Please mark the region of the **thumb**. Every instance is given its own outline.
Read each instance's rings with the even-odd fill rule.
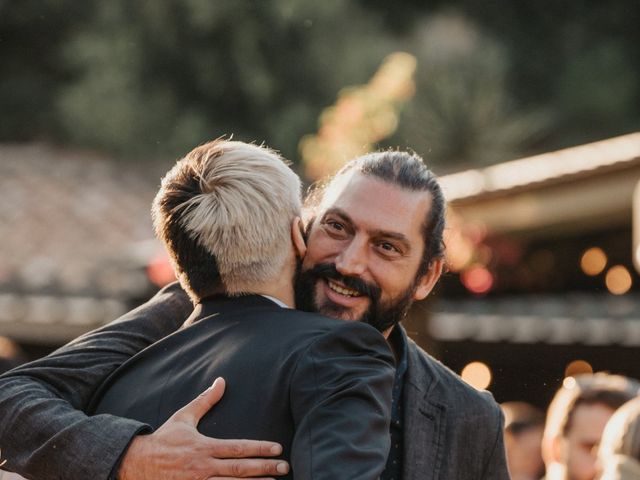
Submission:
[[[200,420],[215,404],[219,402],[223,395],[226,387],[224,379],[220,377],[218,377],[211,386],[188,404],[176,412],[175,416],[182,420],[195,426],[197,425]]]

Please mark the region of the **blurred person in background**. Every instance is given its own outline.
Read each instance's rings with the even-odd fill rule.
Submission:
[[[618,409],[606,424],[598,452],[598,464],[601,474],[598,476],[599,480],[633,480],[640,479],[640,398],[635,398]]]
[[[512,480],[538,480],[544,475],[544,463],[542,459],[541,446],[545,418],[542,410],[526,402],[513,401],[515,402],[505,402],[500,405],[505,417],[505,446],[509,470]]]
[[[542,445],[542,453],[546,468],[546,480],[592,480],[597,476],[596,453],[605,425],[617,409],[626,402],[638,395],[640,384],[635,380],[622,376],[603,373],[579,375],[565,378],[562,386],[555,395],[548,409]]]

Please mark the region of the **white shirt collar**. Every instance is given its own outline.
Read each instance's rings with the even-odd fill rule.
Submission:
[[[260,295],[272,301],[282,308],[292,308],[290,307],[280,300],[272,296],[266,295]]]

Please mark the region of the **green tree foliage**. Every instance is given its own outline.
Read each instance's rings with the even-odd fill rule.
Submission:
[[[56,97],[60,87],[70,80],[71,73],[60,57],[62,47],[77,26],[86,20],[90,12],[90,2],[78,2],[74,0],[0,0],[0,111],[3,117],[0,123],[0,141],[15,141],[43,138],[55,138],[61,133],[55,112]]]
[[[230,132],[240,139],[266,141],[293,158],[300,136],[316,129],[317,115],[342,86],[359,81],[364,72],[371,74],[384,54],[391,51],[391,42],[376,18],[357,6],[333,0],[320,2],[298,2],[291,0],[260,2],[189,0],[143,1],[112,0],[97,4],[95,16],[67,46],[64,60],[73,64],[78,73],[77,79],[62,91],[58,104],[66,130],[75,142],[130,154],[149,155],[182,153],[196,143]]]
[[[416,95],[402,115],[399,130],[386,144],[412,147],[445,170],[475,163],[488,163],[595,140],[640,129],[640,2],[636,0],[541,0],[536,2],[447,0],[389,2],[381,0],[81,0],[0,0],[0,112],[0,141],[48,140],[106,150],[121,157],[172,157],[209,138],[232,133],[239,139],[265,141],[296,161],[298,140],[317,131],[319,114],[333,102],[344,87],[366,83],[386,55],[398,49],[417,57]]]
[[[476,164],[489,164],[510,159],[519,154],[541,134],[550,121],[549,114],[543,111],[516,110],[507,86],[508,58],[504,48],[499,42],[483,33],[469,20],[457,13],[444,13],[430,16],[424,22],[416,24],[414,37],[406,42],[418,59],[417,92],[402,118],[399,131],[389,142],[414,149],[428,159],[430,164],[443,170]]]
[[[519,145],[514,154],[529,154],[588,142],[640,129],[640,5],[637,0],[612,0],[608,2],[597,0],[541,0],[533,2],[523,2],[508,0],[432,0],[428,2],[410,0],[400,3],[381,0],[360,0],[361,4],[377,11],[398,35],[406,35],[424,28],[425,18],[447,12],[456,12],[485,38],[489,38],[502,52],[501,68],[479,58],[477,70],[500,72],[502,96],[509,106],[503,113],[525,120],[525,124],[532,120],[537,129]],[[463,161],[497,161],[501,156],[496,149],[493,160],[484,155],[472,156],[454,155]],[[420,59],[418,77],[429,75],[417,45],[412,49],[404,48]],[[405,139],[399,136],[393,139],[397,143],[415,139],[404,130]],[[455,150],[454,130],[447,150]],[[482,49],[478,48],[474,55],[484,56]],[[432,150],[439,151],[437,144]]]

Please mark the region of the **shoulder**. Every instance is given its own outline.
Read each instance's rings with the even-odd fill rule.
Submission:
[[[395,361],[389,345],[383,335],[371,325],[362,322],[338,320],[311,313],[291,311],[290,315],[295,318],[296,322],[290,322],[286,325],[292,328],[288,334],[298,338],[303,341],[296,341],[302,355],[311,358],[322,356],[336,357],[343,355],[345,359],[349,357],[361,357],[368,362],[382,361],[395,369]]]
[[[485,417],[492,422],[501,422],[501,410],[490,392],[477,390],[468,384],[458,375],[446,366],[419,347],[409,338],[407,343],[408,351],[408,382],[419,382],[423,387],[428,389],[427,396],[433,401],[456,409],[457,415],[464,417]]]
[[[305,331],[319,334],[336,335],[353,335],[357,338],[371,339],[378,342],[386,343],[385,339],[381,333],[369,324],[361,322],[340,320],[327,317],[320,314],[300,311],[292,309],[285,309],[283,313],[287,316],[289,321],[286,325],[291,326],[296,330]]]

